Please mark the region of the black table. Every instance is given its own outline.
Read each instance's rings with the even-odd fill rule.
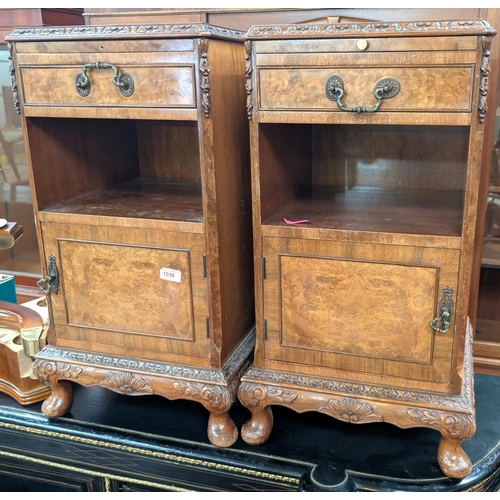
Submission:
[[[71,412],[62,418],[50,420],[41,414],[40,404],[23,407],[4,394],[0,394],[0,491],[248,491],[341,491],[350,490],[373,491],[498,491],[500,486],[500,378],[478,374],[476,378],[477,433],[462,446],[473,462],[472,474],[463,480],[448,479],[441,473],[436,458],[440,434],[430,429],[402,429],[383,423],[358,425],[348,424],[318,413],[298,414],[286,408],[274,407],[275,425],[269,441],[258,447],[249,446],[240,439],[231,449],[217,448],[209,444],[206,435],[207,412],[197,403],[179,400],[171,401],[155,396],[127,397],[99,387],[85,388],[74,384],[75,399]],[[250,415],[238,402],[230,412],[239,429]]]

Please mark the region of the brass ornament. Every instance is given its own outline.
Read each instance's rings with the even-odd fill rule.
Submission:
[[[91,85],[89,77],[87,75],[87,70],[92,69],[112,69],[113,71],[112,83],[117,87],[121,94],[125,97],[130,97],[133,93],[135,88],[133,79],[131,75],[127,73],[123,73],[120,75],[118,68],[112,64],[104,62],[87,63],[82,67],[82,71],[76,76],[75,83],[76,90],[80,96],[84,97],[88,96],[91,90]]]
[[[342,99],[344,96],[344,80],[338,75],[333,75],[327,81],[325,89],[326,96],[331,100],[336,102],[339,109],[346,112],[367,113],[372,113],[380,109],[382,103],[382,99],[387,99],[396,96],[399,92],[401,87],[399,82],[397,79],[390,77],[379,80],[376,84],[374,90],[374,94],[377,101],[375,105],[371,108],[361,107],[347,107],[342,103]]]
[[[362,51],[364,50],[368,47],[368,43],[367,40],[363,39],[361,39],[356,42],[356,47],[359,48],[357,49]]]

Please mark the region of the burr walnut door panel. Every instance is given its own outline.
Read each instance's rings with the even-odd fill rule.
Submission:
[[[51,223],[42,223],[45,257],[55,256],[60,280],[60,292],[50,292],[53,326],[53,344],[115,354],[132,354],[136,357],[159,360],[173,360],[172,356],[187,356],[208,357],[209,349],[206,331],[207,305],[207,286],[203,269],[204,235],[152,230],[147,230]]]
[[[454,320],[446,334],[437,333],[429,327],[431,322],[437,316],[442,287],[450,286],[456,294],[459,256],[459,250],[401,246],[377,245],[329,241],[276,238],[264,238],[266,277],[264,281],[264,314],[267,330],[265,349],[266,359],[295,364],[295,370],[304,371],[310,365],[322,368],[325,375],[332,368],[347,372],[364,372],[367,381],[372,377],[381,375],[408,379],[447,383],[450,375],[454,330]]]

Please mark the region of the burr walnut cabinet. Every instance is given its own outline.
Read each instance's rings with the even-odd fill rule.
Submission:
[[[430,22],[253,26],[246,35],[247,112],[250,120],[257,335],[254,361],[243,377],[237,396],[252,415],[241,431],[243,440],[256,445],[268,440],[273,423],[270,405],[284,405],[299,412],[318,411],[351,423],[388,422],[401,427],[429,427],[442,432],[437,458],[444,475],[457,478],[467,476],[472,464],[460,445],[476,432],[471,354],[472,331],[467,316],[484,122],[487,105],[490,42],[495,33],[484,20],[457,22]]]
[[[48,295],[51,325],[47,345],[36,357],[35,370],[39,378],[49,384],[53,393],[43,404],[43,413],[53,418],[66,413],[72,404],[71,382],[86,386],[99,385],[126,395],[160,395],[170,399],[184,398],[200,402],[209,411],[208,438],[217,446],[231,446],[239,434],[227,411],[235,398],[240,375],[253,353],[254,333],[253,277],[248,122],[245,109],[245,57],[242,33],[202,23],[178,25],[99,26],[14,29],[8,38],[11,48],[13,87],[22,115],[40,246],[44,257],[46,276],[38,284]]]

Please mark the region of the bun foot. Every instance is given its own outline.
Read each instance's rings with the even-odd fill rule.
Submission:
[[[73,393],[71,383],[64,381],[50,384],[52,393],[44,402],[42,406],[42,413],[50,418],[54,418],[62,416],[68,412],[72,405],[73,399]]]
[[[263,408],[251,408],[252,415],[251,419],[244,424],[241,431],[242,438],[246,443],[254,445],[259,445],[267,441],[273,428],[273,415],[270,407]]]
[[[461,447],[461,441],[450,439],[442,436],[438,450],[438,462],[442,471],[446,476],[457,479],[461,479],[464,478],[470,474],[472,467],[471,460]]]
[[[228,412],[218,414],[210,413],[207,431],[210,442],[214,445],[220,447],[230,447],[235,443],[238,437],[238,431]]]

